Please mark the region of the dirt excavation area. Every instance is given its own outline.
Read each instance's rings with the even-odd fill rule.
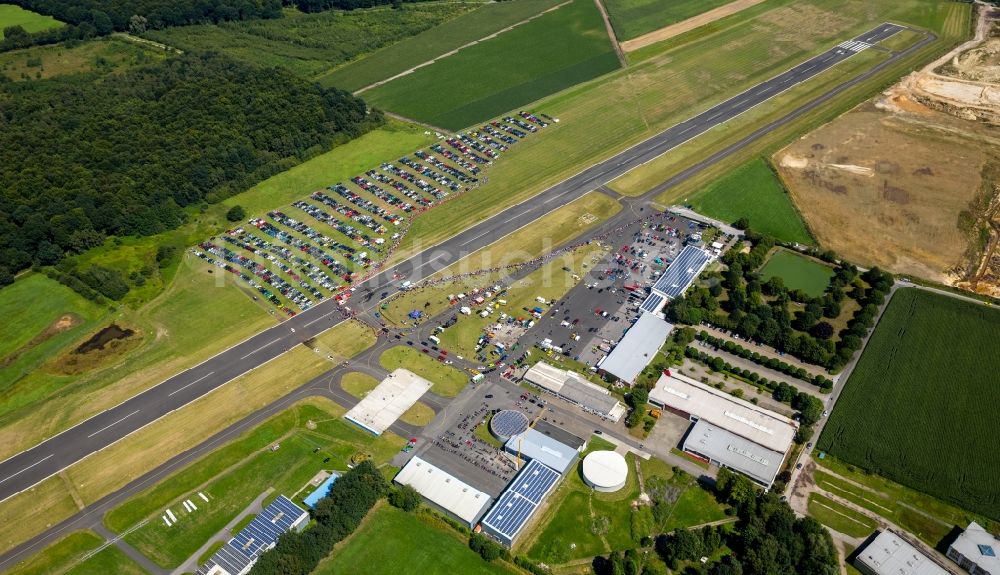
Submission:
[[[974,291],[1000,296],[1000,109],[1000,26],[990,13],[981,22],[976,39],[903,80],[879,96],[804,137],[777,153],[773,159],[795,202],[820,244],[862,265],[877,265],[897,273],[909,274]]]

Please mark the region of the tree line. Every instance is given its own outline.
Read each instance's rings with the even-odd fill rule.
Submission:
[[[98,277],[75,268],[65,257],[103,244],[108,236],[146,236],[173,229],[188,219],[186,208],[217,202],[332,146],[360,135],[383,121],[380,112],[369,113],[364,101],[337,89],[325,89],[280,70],[257,68],[217,54],[187,54],[105,78],[90,74],[65,75],[45,80],[0,83],[0,114],[5,126],[0,132],[0,252],[0,286],[12,281],[12,274],[29,267],[61,264],[60,272],[75,277],[114,300],[123,295],[118,278]],[[114,289],[102,289],[110,281]]]

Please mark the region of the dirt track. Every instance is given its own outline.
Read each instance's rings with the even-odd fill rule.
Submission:
[[[735,0],[727,4],[680,22],[676,23],[624,42],[620,44],[622,50],[627,53],[670,38],[733,14],[760,3],[765,0]]]

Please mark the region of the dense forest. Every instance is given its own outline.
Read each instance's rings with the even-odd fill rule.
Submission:
[[[107,236],[150,235],[176,227],[185,220],[184,206],[218,201],[288,167],[298,160],[356,136],[382,121],[380,113],[369,114],[363,101],[347,93],[307,83],[281,70],[256,68],[218,55],[186,55],[100,79],[84,73],[37,81],[0,83],[0,190],[0,284],[9,283],[11,274],[35,264],[52,266],[68,254],[101,245]]]

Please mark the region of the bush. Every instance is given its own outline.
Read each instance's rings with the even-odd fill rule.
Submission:
[[[474,533],[470,538],[469,543],[469,547],[480,555],[485,561],[490,562],[500,558],[509,559],[509,552],[497,543],[485,536],[479,533]]]
[[[421,495],[410,485],[404,485],[393,488],[390,492],[388,499],[390,504],[405,511],[409,512],[418,508],[422,501]]]
[[[227,211],[226,215],[226,219],[231,222],[238,222],[243,220],[246,215],[244,209],[239,205],[235,205]]]

